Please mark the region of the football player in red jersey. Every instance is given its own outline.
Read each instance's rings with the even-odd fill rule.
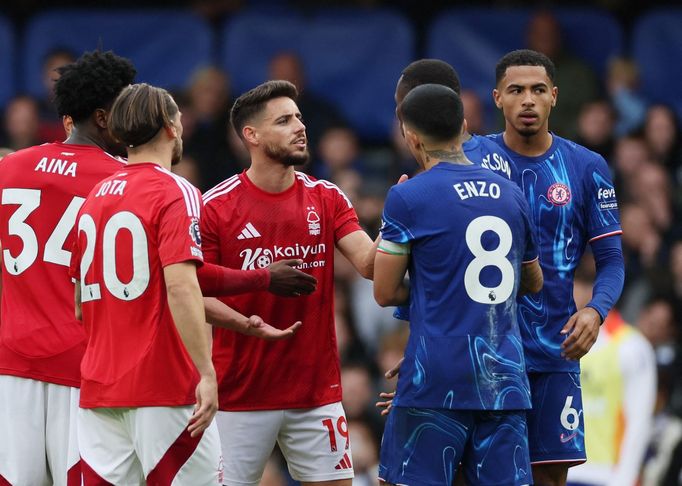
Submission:
[[[60,68],[61,75],[55,86],[55,102],[68,134],[67,141],[32,147],[5,157],[0,164],[0,239],[3,249],[3,270],[2,323],[0,327],[0,426],[4,439],[0,443],[0,484],[81,484],[75,422],[80,382],[79,366],[85,347],[85,336],[81,325],[73,316],[73,285],[68,275],[73,226],[80,205],[95,184],[120,168],[124,162],[113,155],[125,154],[125,149],[108,134],[107,119],[109,108],[122,89],[133,81],[136,72],[131,62],[110,52],[85,53],[76,62]],[[259,272],[241,272],[212,268],[203,269],[201,283],[209,295],[261,289],[289,295],[311,292],[315,286],[314,278],[290,267],[295,259]],[[271,339],[287,337],[295,330],[274,330],[257,317],[247,318],[222,307],[215,301],[209,303],[212,318],[224,325],[240,326],[243,331]]]
[[[106,111],[122,88],[132,82],[136,72],[130,61],[108,52],[92,52],[84,55],[75,63],[61,69],[62,76],[55,86],[55,100],[60,115],[69,115],[74,122],[72,131],[66,142],[46,144],[28,148],[7,156],[0,162],[0,239],[3,248],[2,291],[2,323],[0,327],[0,429],[4,438],[0,442],[0,484],[80,484],[80,472],[75,423],[80,379],[79,365],[85,348],[85,335],[73,312],[73,286],[68,276],[72,238],[71,233],[80,205],[96,183],[124,165],[123,161],[110,154],[124,153],[107,132]]]
[[[220,483],[221,463],[218,432],[213,420],[218,405],[216,378],[205,328],[203,300],[195,268],[203,263],[199,225],[201,206],[200,192],[181,177],[170,173],[171,164],[179,161],[182,154],[182,126],[177,105],[167,91],[143,83],[124,88],[112,107],[109,120],[111,132],[128,147],[128,165],[94,186],[78,214],[78,231],[70,270],[76,281],[76,301],[88,338],[82,365],[78,437],[85,484],[171,484],[214,485]]]
[[[205,193],[202,232],[206,260],[233,268],[256,269],[285,258],[301,258],[300,267],[319,281],[318,291],[293,301],[260,292],[221,299],[244,315],[257,312],[275,327],[285,328],[292,320],[306,323],[291,340],[268,342],[216,328],[214,332],[213,356],[219,383],[220,409],[217,417],[225,463],[224,485],[255,485],[260,481],[266,461],[277,441],[283,452],[293,478],[305,484],[350,485],[353,474],[347,423],[341,403],[342,392],[334,323],[333,298],[334,249],[338,248],[364,277],[371,278],[376,247],[359,225],[356,213],[347,197],[332,183],[295,171],[294,166],[308,161],[306,132],[296,100],[298,94],[294,85],[285,81],[269,81],[240,96],[232,107],[231,122],[251,154],[251,165],[246,171],[227,180]]]

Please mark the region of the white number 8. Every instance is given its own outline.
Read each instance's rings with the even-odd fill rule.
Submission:
[[[512,246],[512,233],[510,227],[503,219],[493,216],[482,216],[473,220],[467,227],[465,237],[468,248],[475,257],[466,268],[464,278],[465,290],[473,301],[484,304],[504,303],[512,294],[515,282],[514,269],[510,261],[506,258]],[[500,284],[495,287],[486,287],[480,283],[480,274],[486,266],[492,266],[498,268],[502,276]],[[481,243],[482,235],[487,231],[493,231],[499,237],[499,245],[493,250],[485,250]]]

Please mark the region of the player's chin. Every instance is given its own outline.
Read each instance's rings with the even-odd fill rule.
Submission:
[[[539,132],[539,126],[533,125],[519,124],[515,126],[515,128],[518,133],[523,136],[528,137],[535,135]]]
[[[310,159],[310,155],[307,149],[299,149],[289,154],[284,161],[286,165],[293,166],[298,166],[303,165],[308,163]]]

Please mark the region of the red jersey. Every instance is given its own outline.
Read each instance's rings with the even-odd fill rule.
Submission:
[[[334,320],[334,251],[336,242],[345,236],[360,229],[356,213],[346,196],[334,184],[297,173],[292,187],[278,194],[263,192],[250,181],[245,172],[226,180],[205,194],[202,232],[206,259],[228,267],[246,269],[262,268],[277,260],[296,258],[304,260],[300,268],[318,279],[317,289],[312,295],[291,299],[260,291],[220,299],[246,316],[257,314],[274,327],[285,329],[300,319],[304,326],[290,339],[272,342],[214,327],[213,358],[219,385],[220,409],[233,411],[308,408],[340,401],[342,396]]]
[[[109,155],[97,146],[51,143],[25,149],[4,157],[0,163],[0,237],[3,261],[2,278],[2,322],[0,326],[0,373],[74,387],[80,386],[79,366],[85,347],[85,336],[82,325],[74,317],[73,285],[68,273],[76,216],[85,198],[96,183],[124,166],[124,162]]]
[[[186,261],[202,262],[199,220],[201,201],[199,192],[185,180],[152,163],[142,163],[128,166],[96,185],[79,212],[77,237],[71,266],[72,275],[80,281],[83,321],[88,338],[86,351],[81,364],[81,383],[80,406],[84,408],[107,407],[174,406],[194,404],[198,373],[177,332],[168,304],[163,268],[169,265]]]

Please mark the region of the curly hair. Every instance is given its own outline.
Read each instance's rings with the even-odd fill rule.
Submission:
[[[57,68],[60,76],[55,85],[55,105],[60,116],[70,115],[75,123],[81,122],[87,118],[97,109],[106,109],[111,105],[122,89],[132,83],[137,72],[131,61],[117,55],[110,51],[95,51],[84,53],[76,62]]]

